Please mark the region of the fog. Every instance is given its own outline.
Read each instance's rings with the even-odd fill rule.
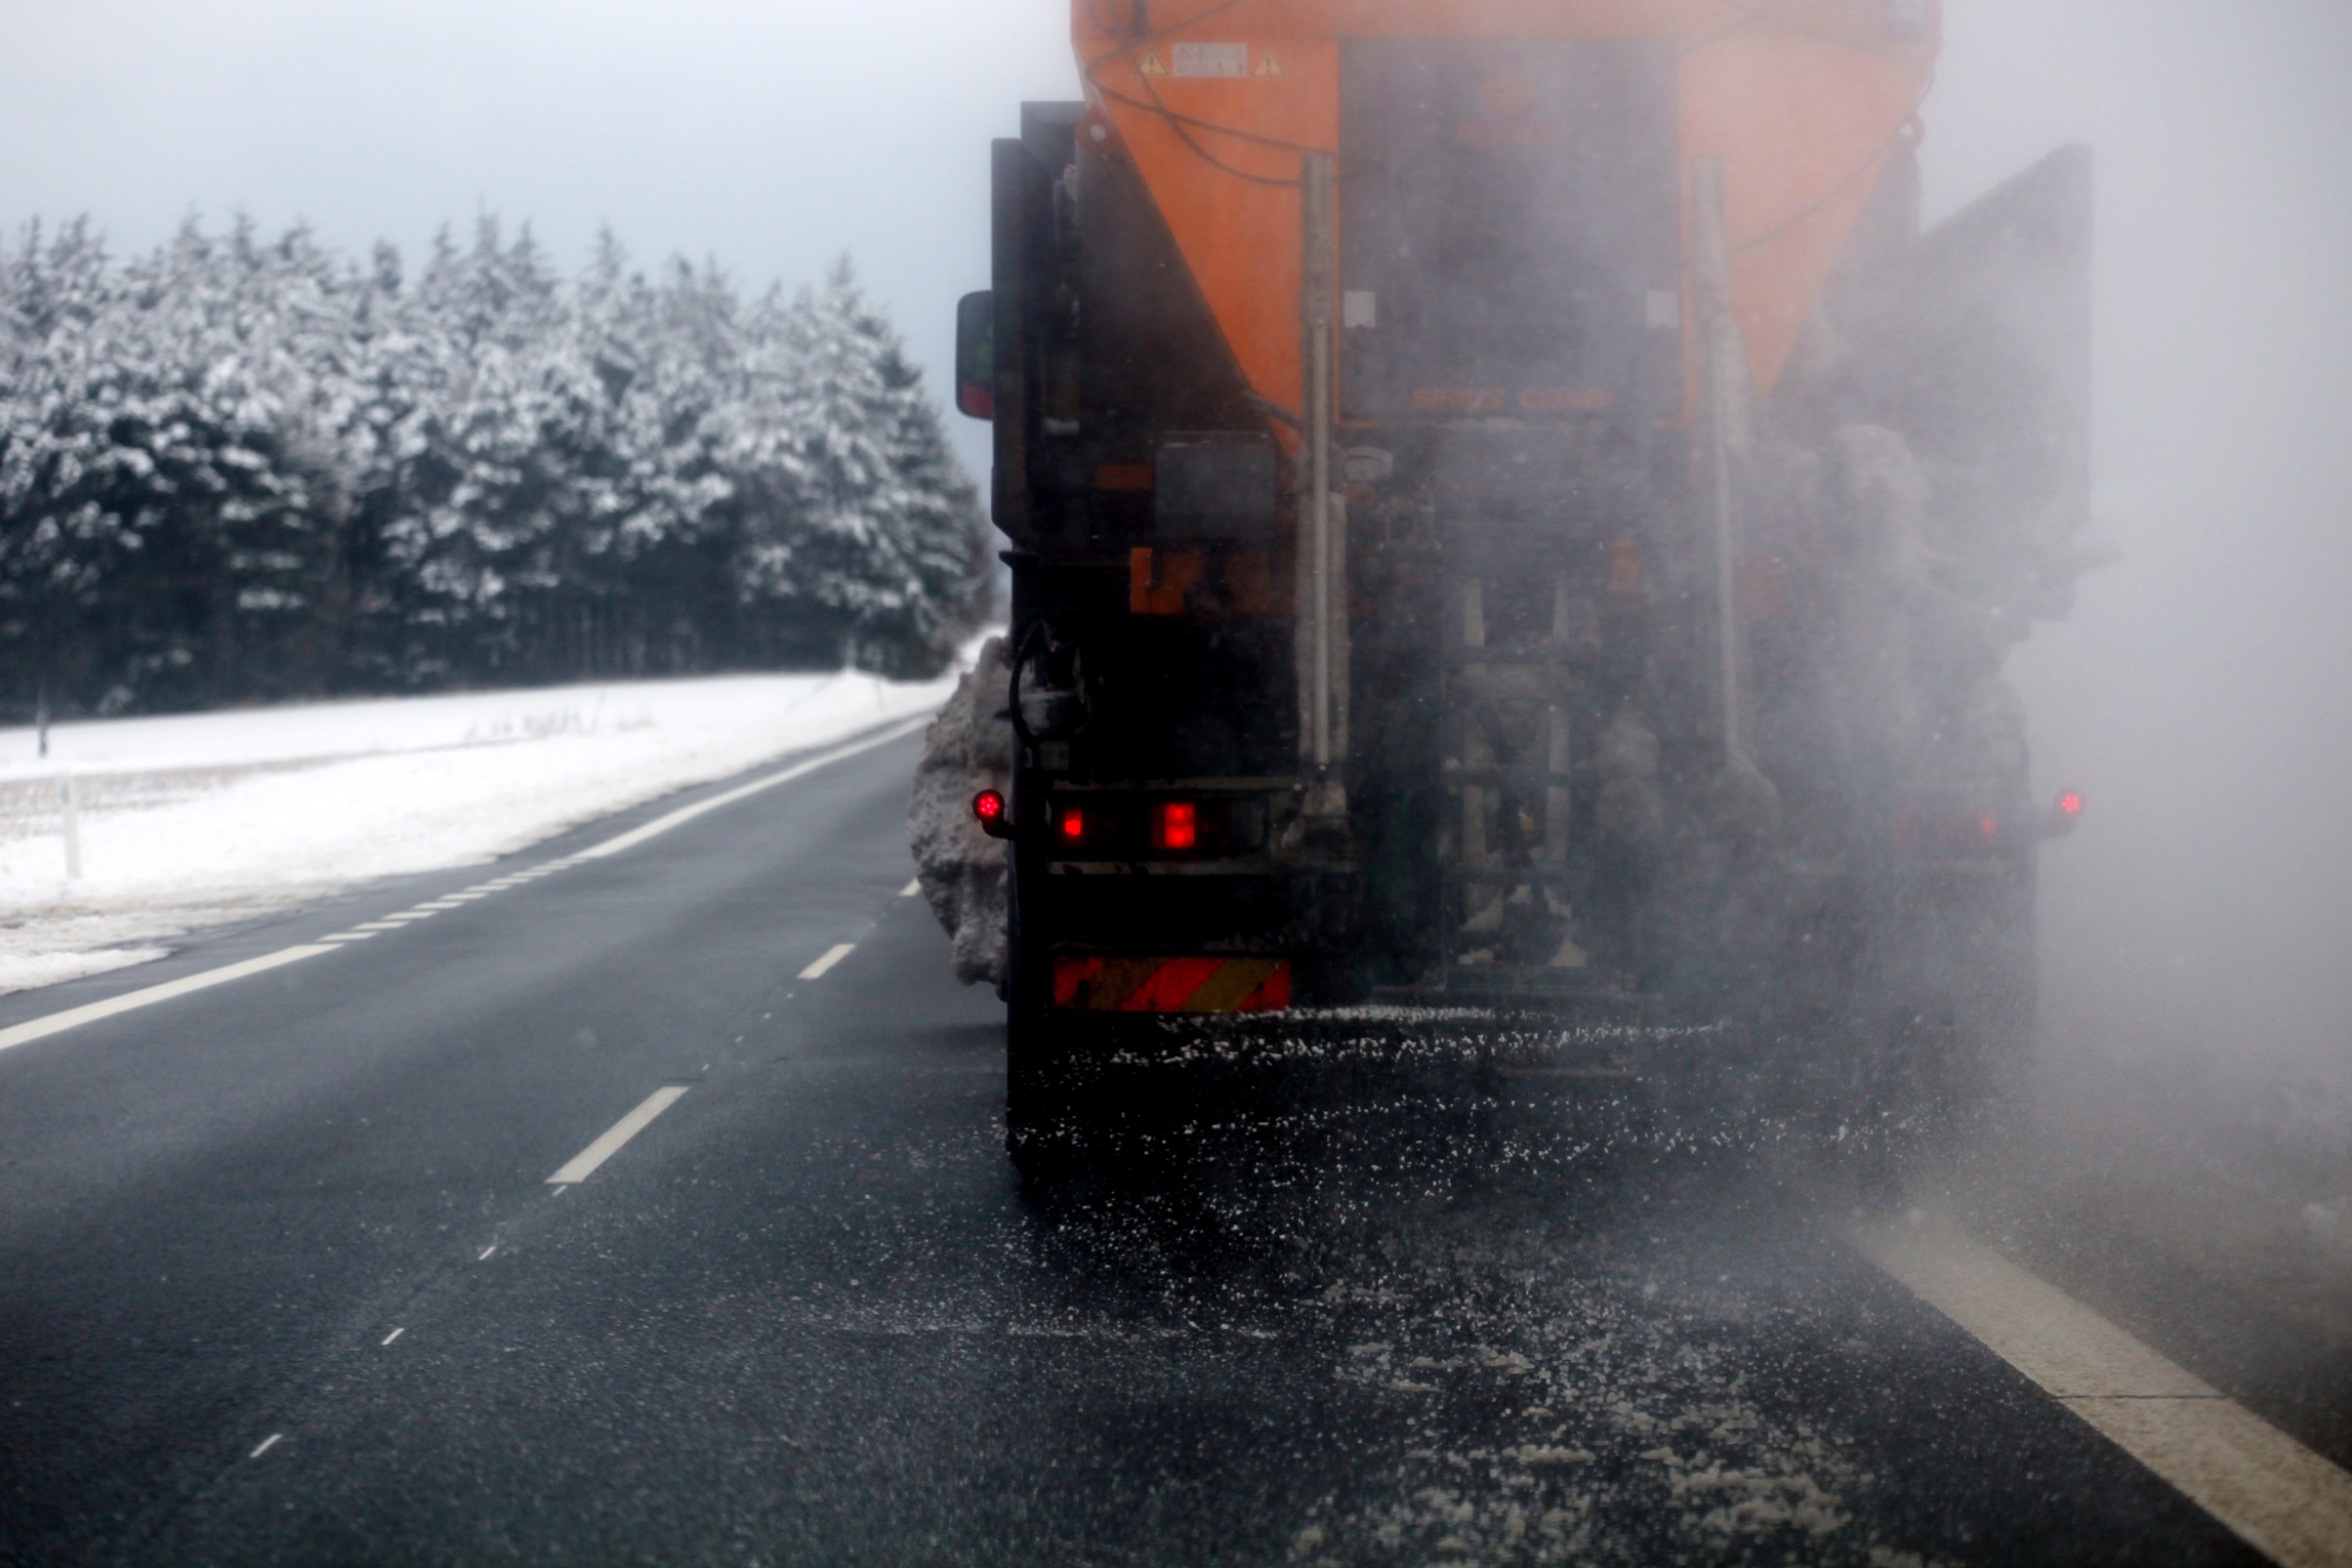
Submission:
[[[2352,12],[2324,4],[2049,4],[1990,0],[1955,7],[1922,154],[1933,217],[2058,141],[2090,141],[2100,157],[2095,531],[2122,550],[2121,564],[2086,578],[2073,619],[2039,629],[2011,666],[2028,701],[2041,782],[2082,788],[2090,801],[2083,830],[2044,855],[2045,1036],[2054,1044],[2344,1067],[2352,1049],[2352,620],[2344,612],[2352,580],[2352,308],[2344,283],[2352,268]]]
[[[1025,213],[991,323],[1007,448],[1029,442],[1014,632],[948,441],[985,490],[992,428],[940,410],[958,299],[990,284],[990,140],[1077,93],[1069,0],[11,0],[0,10],[0,241],[86,218],[120,258],[249,219],[329,254],[188,245],[110,271],[72,241],[0,270],[0,1558],[9,1561],[2352,1562],[2352,6],[2344,0],[1944,0],[1946,40],[1919,146],[1928,221],[2068,145],[2097,160],[2093,537],[2115,557],[2008,657],[2029,722],[2036,795],[2080,792],[2074,828],[2044,844],[2017,815],[2014,708],[1988,677],[1995,617],[2025,600],[2033,501],[1969,510],[1972,453],[1933,466],[1923,430],[2060,405],[2022,374],[1968,407],[1855,373],[1873,341],[1919,384],[1999,372],[2007,317],[1923,266],[1856,271],[1954,302],[1904,337],[1821,332],[1774,415],[1748,425],[1726,255],[1737,248],[1710,158],[1678,215],[1664,45],[1624,52],[1622,171],[1491,39],[1386,127],[1636,195],[1623,209],[1460,178],[1479,202],[1406,208],[1376,252],[1515,353],[1526,297],[1601,297],[1591,255],[1657,241],[1616,309],[1640,372],[1615,384],[1520,380],[1518,407],[1608,411],[1339,445],[1332,327],[1381,355],[1427,296],[1308,272],[1339,321],[1256,334],[1318,392],[1286,409],[1193,348],[1214,339],[1168,289],[1130,101],[1118,137],[1038,115],[1032,148],[1002,161]],[[1230,301],[1340,239],[1328,158],[1252,134],[1280,246],[1214,249]],[[1712,462],[1703,530],[1642,532],[1653,403],[1686,394]],[[2029,203],[2062,234],[2009,276],[2073,266],[2080,160]],[[2039,1073],[2016,1072],[2031,967],[2021,917],[2039,854]],[[1147,76],[1283,76],[1260,39]],[[467,243],[477,216],[526,226],[550,263]],[[1508,408],[1466,376],[1397,407]],[[1304,476],[1286,494],[1260,415],[1295,429]],[[1961,472],[1932,569],[1925,476]],[[1072,370],[1153,362],[1116,398]],[[645,286],[592,264],[609,227]]]
[[[2012,665],[2032,710],[2040,782],[2086,792],[2086,825],[2044,856],[2047,1033],[2056,1044],[2341,1066],[2352,1038],[2352,11],[2317,0],[2224,8],[2190,0],[1954,0],[1922,153],[1931,217],[1952,209],[2061,141],[2090,141],[2101,157],[2096,528],[2123,560],[2086,580],[2073,620],[2039,629]],[[19,0],[0,32],[0,223],[88,212],[120,249],[154,244],[188,216],[249,212],[267,229],[303,219],[345,249],[385,235],[412,250],[483,209],[525,221],[566,264],[610,222],[643,264],[671,253],[716,257],[743,284],[809,279],[847,250],[940,384],[955,294],[987,281],[986,139],[1011,129],[1018,101],[1073,92],[1063,5],[671,3],[298,3],[294,0]],[[986,462],[977,425],[957,427],[967,461]]]

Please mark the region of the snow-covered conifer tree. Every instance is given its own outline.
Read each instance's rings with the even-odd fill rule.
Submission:
[[[764,531],[748,540],[738,568],[746,596],[804,606],[838,630],[846,656],[888,669],[937,667],[968,571],[976,503],[954,470],[938,420],[894,331],[867,302],[845,258],[820,289],[805,293],[783,317],[779,335],[784,380],[775,423],[784,434],[779,474],[789,475],[789,499]]]
[[[389,246],[356,265],[299,227],[268,241],[243,219],[218,235],[192,222],[157,250],[117,264],[84,222],[26,234],[0,255],[0,697],[22,703],[50,681],[79,705],[176,706],[231,698],[851,658],[894,671],[934,669],[976,604],[977,508],[904,347],[844,265],[794,300],[771,288],[746,306],[716,264],[672,264],[649,283],[608,234],[586,270],[567,285],[531,240],[485,215],[466,247],[443,234],[414,276]]]

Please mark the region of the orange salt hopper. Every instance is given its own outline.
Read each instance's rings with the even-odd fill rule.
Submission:
[[[1579,39],[1648,44],[1671,63],[1681,162],[1711,155],[1723,158],[1732,307],[1759,393],[1772,387],[1884,167],[1916,138],[1916,113],[1931,80],[1940,35],[1940,0],[1073,0],[1073,33],[1088,99],[1133,157],[1243,369],[1259,393],[1289,409],[1301,402],[1301,152],[1311,149],[1336,158],[1342,226],[1350,180],[1342,108],[1343,62],[1350,52],[1399,40],[1444,40],[1495,45],[1500,58],[1479,85],[1478,124],[1498,135],[1545,136],[1545,103],[1513,58]]]

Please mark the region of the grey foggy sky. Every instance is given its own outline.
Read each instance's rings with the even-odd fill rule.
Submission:
[[[1945,211],[2064,140],[2092,141],[2101,157],[2100,529],[2126,550],[2126,564],[2088,580],[2075,620],[2038,635],[2013,666],[2033,709],[2041,776],[2081,784],[2093,805],[2082,835],[2051,852],[2044,879],[2054,1017],[2118,1045],[2194,1043],[2352,1056],[2352,7],[2318,0],[1949,0],[1947,55],[1925,113],[1929,205]],[[953,297],[986,281],[986,140],[1012,129],[1017,102],[1075,90],[1061,0],[11,0],[0,23],[0,223],[88,212],[120,249],[153,245],[193,210],[217,224],[240,208],[272,229],[302,217],[347,249],[387,236],[414,254],[438,225],[490,208],[523,221],[569,266],[608,220],[644,265],[675,252],[717,258],[744,285],[808,280],[846,249],[940,383]],[[956,422],[969,460],[985,460],[979,427]]]
[[[8,0],[0,19],[0,222],[89,212],[119,249],[155,244],[193,210],[215,225],[242,209],[272,230],[302,218],[347,250],[386,236],[414,257],[444,221],[464,231],[484,208],[525,221],[565,267],[585,261],[596,228],[609,221],[644,267],[673,254],[716,258],[745,286],[811,280],[846,249],[927,365],[947,354],[953,295],[987,284],[986,150],[1022,98],[1071,96],[1065,15],[1053,4],[950,4],[923,0]],[[974,427],[957,431],[970,462],[985,460]]]

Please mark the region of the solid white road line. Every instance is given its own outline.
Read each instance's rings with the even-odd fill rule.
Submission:
[[[921,890],[920,879],[912,879],[900,891],[899,897],[912,897],[917,896]]]
[[[2280,1431],[2063,1293],[1968,1237],[1945,1218],[1914,1213],[1913,1221],[1858,1229],[1854,1243],[1874,1262],[2258,1550],[2286,1568],[2338,1568],[2352,1561],[2352,1475]]]
[[[820,978],[851,953],[854,949],[855,943],[840,943],[830,948],[799,973],[798,978],[805,981],[812,981]]]
[[[928,724],[930,716],[925,715],[806,760],[792,766],[672,812],[583,851],[570,858],[576,861],[601,858],[621,852],[707,813],[802,776],[832,763],[893,742]]]
[[[548,1179],[549,1184],[572,1184],[584,1180],[687,1092],[687,1087],[672,1085],[657,1090]]]
[[[335,950],[342,943],[427,919],[455,902],[444,900],[355,926],[349,932],[29,1021],[0,1030],[0,1051],[86,1024]],[[927,714],[809,758],[788,768],[669,814],[577,853],[542,864],[484,886],[485,891],[500,891],[588,860],[616,854],[704,814],[912,733],[928,722]],[[846,946],[820,960],[804,978],[813,978],[849,950]],[[669,1104],[666,1100],[645,1119]]]
[[[335,944],[315,943],[292,947],[22,1023],[0,1031],[0,1051],[98,1020],[148,1006],[339,949]]]
[[[257,1459],[264,1455],[283,1439],[283,1433],[273,1433],[251,1451],[248,1459]]]

